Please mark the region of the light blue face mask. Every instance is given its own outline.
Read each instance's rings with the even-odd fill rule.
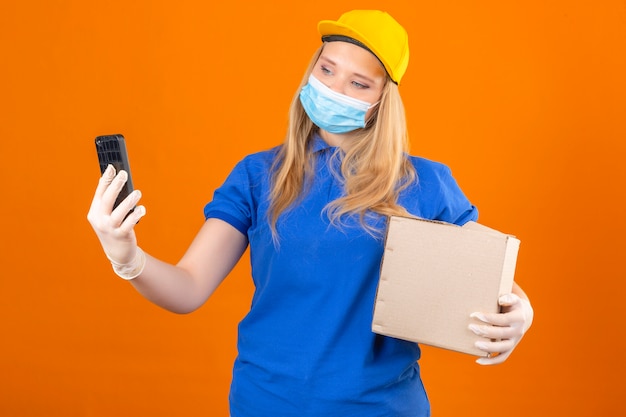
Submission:
[[[363,128],[366,124],[365,117],[368,110],[378,103],[373,104],[338,93],[329,88],[311,74],[307,83],[302,89],[299,97],[305,111],[309,117],[317,126],[326,131],[337,134],[350,132],[359,128]]]

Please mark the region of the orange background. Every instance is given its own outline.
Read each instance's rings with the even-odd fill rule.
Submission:
[[[517,235],[522,241],[516,279],[530,295],[536,311],[536,323],[507,363],[489,369],[474,364],[472,357],[424,347],[423,376],[435,416],[529,415],[610,416],[626,415],[623,376],[626,372],[624,323],[626,203],[626,1],[587,1],[347,1],[319,2],[122,1],[94,2],[59,0],[4,2],[0,8],[0,138],[0,187],[2,191],[0,255],[0,416],[226,416],[231,364],[235,356],[236,325],[249,305],[252,290],[245,258],[208,303],[192,315],[177,316],[151,305],[113,274],[85,217],[99,173],[92,139],[98,134],[122,133],[127,137],[135,185],[143,191],[148,214],[137,227],[140,243],[149,253],[175,263],[203,221],[202,208],[236,162],[246,154],[273,146],[283,139],[289,103],[313,50],[319,45],[316,22],[353,8],[386,8],[410,33],[411,63],[401,88],[409,119],[413,153],[448,163],[468,197],[479,207],[483,224]]]

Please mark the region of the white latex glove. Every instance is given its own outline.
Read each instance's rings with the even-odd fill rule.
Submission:
[[[135,190],[113,210],[114,203],[127,179],[126,171],[121,171],[116,175],[114,167],[109,165],[100,179],[91,204],[87,218],[99,239],[107,258],[111,261],[114,271],[124,279],[132,279],[139,275],[145,265],[145,253],[138,247],[134,229],[135,225],[146,212],[144,206],[135,206],[141,197],[140,190]],[[134,211],[126,217],[126,215],[135,207]]]
[[[470,324],[469,327],[474,333],[485,338],[475,343],[475,346],[479,349],[489,353],[489,357],[485,358],[479,358],[476,362],[482,365],[494,365],[504,362],[510,355],[532,323],[534,313],[531,305],[529,301],[511,293],[503,295],[499,298],[499,303],[502,308],[502,312],[493,314],[483,313],[473,313],[470,315],[486,324]]]

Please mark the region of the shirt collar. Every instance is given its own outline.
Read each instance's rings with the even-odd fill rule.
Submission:
[[[312,153],[316,153],[327,149],[333,149],[337,147],[335,147],[330,145],[322,139],[320,135],[316,132],[313,137],[313,141],[311,145],[311,147]]]

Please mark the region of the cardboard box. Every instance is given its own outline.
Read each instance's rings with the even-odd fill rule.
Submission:
[[[479,321],[469,316],[474,312],[499,312],[498,299],[500,295],[511,292],[520,240],[471,221],[462,227],[446,223],[411,218],[392,216],[389,221],[378,289],[375,303],[372,330],[376,333],[478,356],[486,356],[486,353],[474,347],[474,343],[481,338],[467,328],[470,323]]]

